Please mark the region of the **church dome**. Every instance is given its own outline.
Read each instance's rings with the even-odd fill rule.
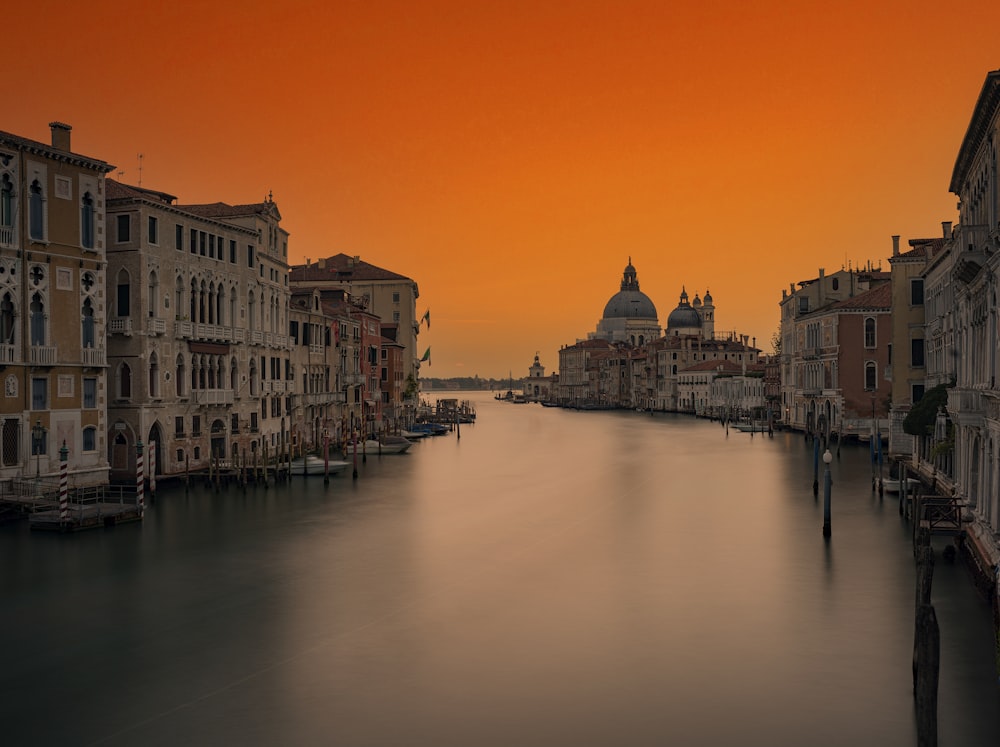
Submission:
[[[630,261],[624,271],[620,289],[606,304],[603,315],[603,319],[640,319],[657,320],[657,315],[655,306],[649,297],[640,291],[635,269]]]
[[[667,326],[668,330],[693,329],[700,329],[702,323],[700,314],[688,301],[688,296],[682,288],[682,292],[678,306],[668,315]]]

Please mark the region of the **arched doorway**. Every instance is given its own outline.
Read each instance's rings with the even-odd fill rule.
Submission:
[[[155,464],[155,475],[162,475],[163,457],[163,441],[162,432],[158,422],[153,424],[148,433],[146,454],[148,455],[146,463],[148,468],[149,458],[153,457]]]
[[[225,425],[221,419],[217,419],[212,422],[211,431],[211,453],[214,458],[225,459],[227,452],[226,446]]]
[[[113,470],[127,471],[130,466],[130,451],[127,437],[124,431],[118,430],[115,434],[112,444],[111,465]]]

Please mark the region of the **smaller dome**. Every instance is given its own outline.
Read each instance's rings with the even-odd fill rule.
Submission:
[[[704,296],[704,303],[707,304],[712,304],[713,302],[712,297],[709,291],[707,289]]]
[[[697,311],[690,305],[681,305],[671,312],[668,318],[667,323],[668,329],[701,328],[701,318]]]
[[[692,304],[693,307],[700,307],[702,304],[702,302],[698,295],[696,294]]]

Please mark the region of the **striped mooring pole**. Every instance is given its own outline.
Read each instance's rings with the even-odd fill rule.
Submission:
[[[64,439],[60,452],[60,522],[65,526],[69,520],[68,495],[68,448]]]
[[[140,438],[136,444],[136,490],[138,511],[140,518],[144,516],[144,481],[143,458],[143,444]]]
[[[149,457],[149,474],[150,472],[149,483],[151,501],[155,499],[156,489],[156,448],[157,442],[151,440],[148,445]]]

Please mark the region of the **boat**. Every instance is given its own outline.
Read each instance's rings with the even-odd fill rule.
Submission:
[[[732,424],[734,428],[742,432],[762,433],[767,431],[767,427],[766,424],[758,422],[752,423],[741,422]]]
[[[411,426],[410,430],[415,432],[433,436],[442,435],[449,432],[448,426],[439,423],[426,422],[422,423],[416,423]]]
[[[430,433],[419,431],[408,430],[404,430],[399,434],[408,440],[413,441],[427,437]]]
[[[289,470],[291,476],[300,475],[323,475],[325,474],[334,475],[344,471],[350,466],[349,462],[331,459],[325,462],[323,458],[315,455],[307,455],[304,459],[300,457],[296,459],[291,460]]]
[[[414,443],[405,438],[400,436],[385,436],[381,440],[369,439],[364,443],[364,449],[366,453],[397,454],[405,453]]]

